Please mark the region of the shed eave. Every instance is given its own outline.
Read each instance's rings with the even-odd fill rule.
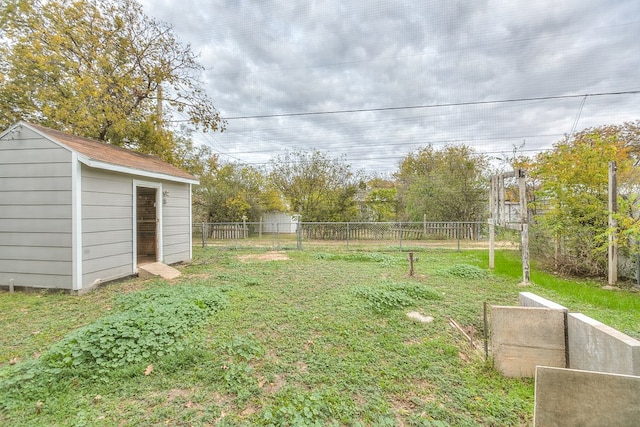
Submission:
[[[168,181],[178,182],[188,184],[194,184],[198,185],[200,181],[191,179],[165,174],[137,169],[94,160],[81,155],[78,156],[79,161],[89,167],[93,168],[139,176],[147,178],[150,178]]]

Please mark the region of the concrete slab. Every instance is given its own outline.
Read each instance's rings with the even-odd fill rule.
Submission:
[[[534,377],[536,366],[540,365],[566,368],[565,337],[564,331],[565,314],[562,310],[534,307],[511,307],[491,306],[491,341],[495,366],[504,375],[508,377]]]
[[[520,306],[525,307],[538,307],[554,309],[569,311],[566,307],[532,293],[528,292],[519,292],[519,302]]]
[[[613,427],[634,427],[640,425],[640,377],[546,367],[539,366],[536,371],[535,392],[534,427],[560,427],[571,426],[594,427],[606,426]]]
[[[570,369],[577,369],[589,371],[595,371],[618,374],[640,376],[640,341],[633,338],[617,330],[599,322],[581,313],[570,313],[567,318],[569,365]]]
[[[151,263],[138,266],[138,275],[140,278],[161,277],[167,279],[173,279],[179,277],[181,273],[176,269],[165,264],[158,262]]]

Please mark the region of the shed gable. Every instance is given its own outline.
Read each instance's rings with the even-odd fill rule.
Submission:
[[[0,284],[7,285],[11,280],[15,285],[28,284],[32,286],[70,289],[72,276],[72,153],[35,132],[25,127],[4,133],[0,138]]]

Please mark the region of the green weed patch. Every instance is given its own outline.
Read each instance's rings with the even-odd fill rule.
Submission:
[[[467,279],[483,279],[488,276],[488,272],[476,266],[467,264],[456,264],[452,266],[440,271],[439,274],[446,276]]]
[[[175,286],[161,285],[151,289],[124,295],[117,298],[116,311],[72,332],[41,355],[39,359],[29,361],[0,371],[0,402],[4,394],[13,398],[47,394],[47,390],[65,387],[65,378],[83,377],[104,378],[115,370],[138,364],[150,362],[182,350],[181,340],[195,328],[205,323],[209,316],[228,305],[228,298],[217,288],[197,286]],[[4,402],[10,406],[10,398]]]
[[[413,306],[420,301],[441,299],[441,296],[435,290],[423,285],[411,283],[398,283],[391,282],[387,283],[382,283],[376,286],[361,286],[354,289],[354,294],[359,297],[367,301],[369,307],[377,312],[384,312],[388,310]]]
[[[337,261],[337,260],[353,262],[370,262],[377,263],[394,264],[400,259],[391,255],[376,252],[370,253],[365,252],[361,253],[356,252],[354,253],[318,253],[314,255],[314,259],[328,260]]]
[[[94,366],[100,369],[118,368],[133,363],[149,360],[154,357],[163,356],[180,349],[179,340],[195,327],[201,324],[212,314],[226,305],[226,298],[217,288],[180,286],[176,287],[164,286],[121,296],[116,302],[116,309],[120,311],[100,319],[89,325],[73,332],[42,355],[42,362],[50,367],[59,367]]]

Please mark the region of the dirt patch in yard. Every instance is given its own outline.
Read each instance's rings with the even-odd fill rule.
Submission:
[[[241,255],[237,258],[242,262],[265,261],[284,261],[290,259],[286,253],[282,252],[267,252],[269,253],[259,254]]]

